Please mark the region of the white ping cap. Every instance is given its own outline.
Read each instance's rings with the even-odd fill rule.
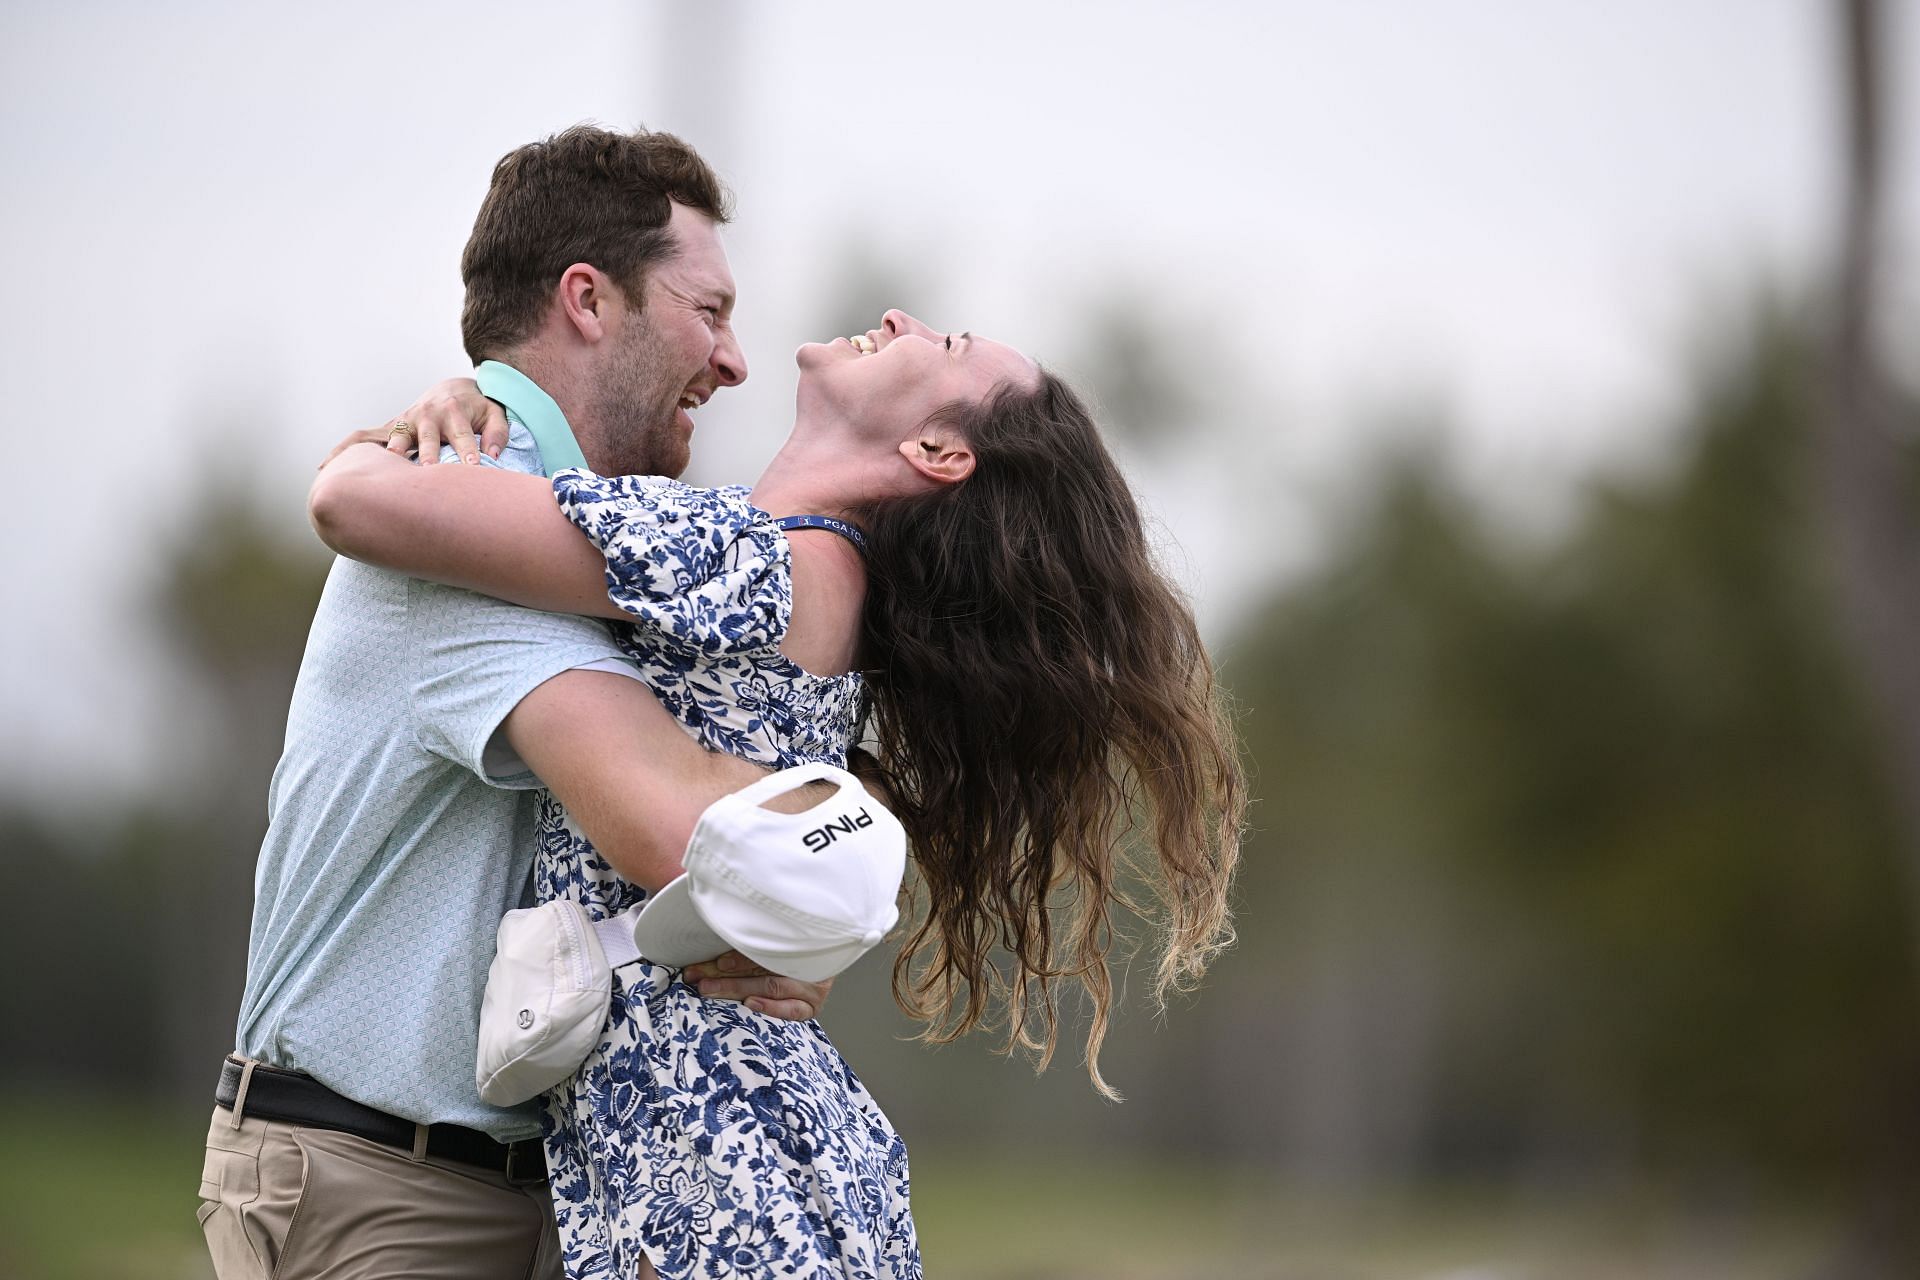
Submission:
[[[781,771],[709,805],[697,824],[684,859],[684,873],[647,901],[631,928],[639,955],[674,968],[707,960],[729,949],[736,950],[770,971],[812,983],[836,976],[881,940],[899,917],[897,901],[905,870],[906,838],[903,827],[850,773],[820,762]],[[817,780],[835,783],[835,793],[799,814],[780,813],[761,807],[768,800]]]

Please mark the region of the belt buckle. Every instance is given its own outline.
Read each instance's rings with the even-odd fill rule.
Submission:
[[[544,1159],[543,1142],[537,1138],[512,1142],[507,1145],[505,1177],[508,1183],[515,1186],[532,1186],[547,1183],[549,1174]],[[531,1172],[522,1172],[522,1166],[530,1166]]]

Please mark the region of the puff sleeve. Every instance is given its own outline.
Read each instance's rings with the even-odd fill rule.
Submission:
[[[576,468],[555,473],[552,486],[561,510],[605,555],[609,599],[672,646],[712,657],[775,648],[787,632],[792,610],[791,566],[784,537],[767,514],[752,506],[745,487],[702,489],[658,476],[602,477]]]

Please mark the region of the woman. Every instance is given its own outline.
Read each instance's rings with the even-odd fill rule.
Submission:
[[[1112,997],[1106,957],[1117,905],[1161,931],[1155,996],[1191,986],[1230,936],[1226,913],[1242,800],[1230,738],[1189,610],[1152,566],[1136,506],[1084,407],[1065,385],[1012,348],[967,334],[942,334],[895,310],[865,336],[802,347],[794,431],[752,490],[699,490],[656,478],[560,473],[553,481],[472,467],[414,468],[379,450],[351,449],[330,464],[315,492],[316,525],[341,553],[540,608],[589,612],[626,622],[620,640],[671,712],[708,745],[769,764],[846,760],[864,718],[875,748],[856,761],[908,828],[918,907],[894,969],[895,996],[937,1042],[991,1023],[1047,1061],[1055,1047],[1058,986],[1082,988],[1093,1012],[1085,1052],[1094,1087]],[[816,1024],[784,1024],[699,997],[672,972],[644,962],[620,971],[607,1039],[575,1079],[549,1096],[549,1159],[569,1274],[741,1274],[920,1274],[907,1203],[905,1148]],[[622,881],[546,802],[537,889],[576,898],[596,917],[625,908],[659,887]],[[825,518],[787,534],[781,516]],[[1008,975],[988,954],[998,947],[1013,961]]]

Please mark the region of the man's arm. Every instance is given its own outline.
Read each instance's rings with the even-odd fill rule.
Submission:
[[[682,855],[701,814],[710,803],[765,776],[765,770],[738,758],[705,750],[683,730],[642,683],[610,672],[572,669],[545,681],[520,700],[501,725],[510,746],[557,797],[609,864],[625,878],[655,892],[682,872]],[[689,966],[686,975],[706,997],[741,999],[757,1011],[798,1020],[814,1016],[832,983],[811,984],[768,973],[730,952],[730,964]]]

